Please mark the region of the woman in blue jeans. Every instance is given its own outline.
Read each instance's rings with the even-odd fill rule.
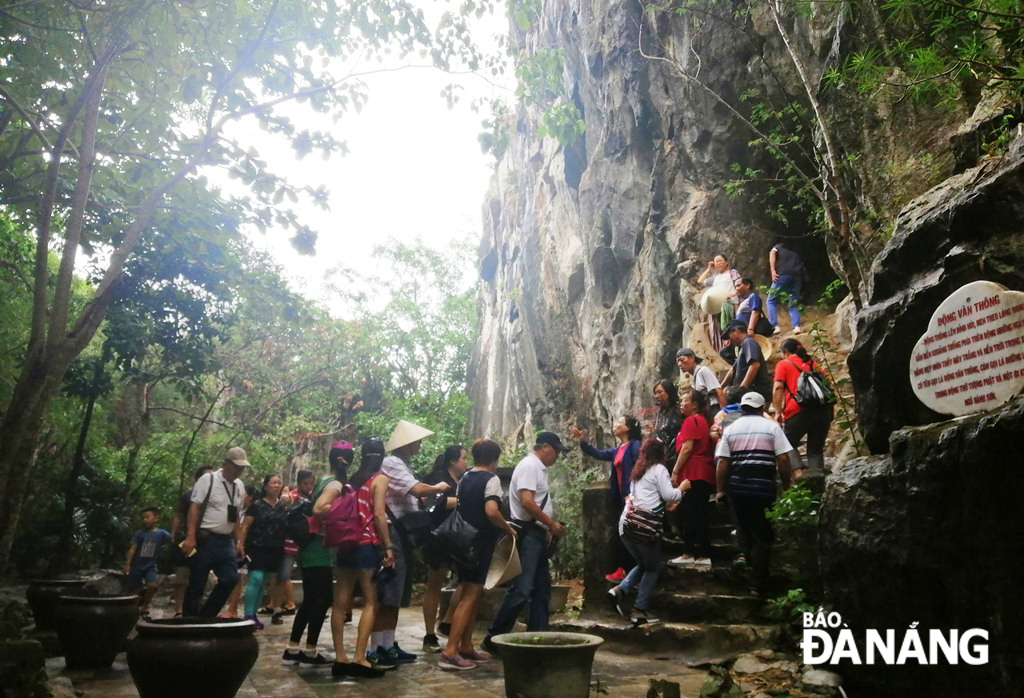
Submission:
[[[677,487],[672,486],[669,472],[665,464],[665,446],[657,438],[649,438],[644,443],[631,475],[630,497],[619,521],[619,532],[623,543],[637,563],[622,582],[609,591],[612,603],[620,615],[624,615],[623,598],[636,587],[637,593],[631,620],[638,624],[653,622],[657,620],[649,611],[649,602],[661,568],[661,544],[659,532],[655,532],[652,543],[639,542],[625,531],[625,521],[629,511],[633,508],[645,510],[653,515],[652,520],[661,521],[667,503],[680,502],[683,492],[689,488],[690,482],[686,479]]]

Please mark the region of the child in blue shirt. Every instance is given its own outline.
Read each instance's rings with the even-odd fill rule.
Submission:
[[[157,590],[157,562],[163,545],[172,539],[168,531],[157,527],[159,520],[157,510],[151,506],[141,510],[143,528],[135,533],[127,554],[124,570],[128,575],[127,586],[130,593],[141,590],[140,615],[144,620],[149,620],[148,607]]]

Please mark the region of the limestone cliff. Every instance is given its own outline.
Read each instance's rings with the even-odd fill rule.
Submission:
[[[509,148],[498,163],[484,207],[484,229],[480,253],[480,334],[469,373],[473,433],[504,436],[526,425],[560,427],[568,420],[606,425],[618,415],[650,404],[650,389],[657,377],[674,375],[673,351],[684,342],[697,316],[695,280],[715,252],[728,253],[735,267],[761,284],[768,282],[767,251],[781,238],[803,254],[812,277],[809,301],[836,275],[829,267],[824,243],[799,219],[783,225],[769,217],[764,204],[725,194],[733,163],[770,167],[746,146],[753,135],[717,101],[680,75],[679,65],[733,104],[750,88],[780,103],[801,92],[793,67],[762,6],[753,1],[738,30],[666,11],[645,15],[636,1],[584,0],[576,2],[545,2],[539,18],[528,31],[512,30],[512,40],[528,53],[552,47],[564,57],[564,83],[586,122],[586,134],[568,146],[536,135],[541,109],[519,107]],[[859,206],[881,220],[957,167],[957,153],[971,150],[954,137],[974,106],[966,103],[932,113],[907,100],[858,100],[853,89],[821,90],[843,155],[857,155]],[[854,21],[824,2],[810,16],[791,20],[802,58],[817,77],[875,30],[878,19],[865,15]],[[882,245],[881,225],[863,225],[857,242],[870,254]]]

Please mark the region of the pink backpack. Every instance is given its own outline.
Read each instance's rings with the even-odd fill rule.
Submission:
[[[357,492],[347,484],[342,487],[342,492],[333,500],[331,508],[326,518],[321,525],[321,529],[325,534],[324,546],[348,551],[363,542],[363,526],[359,514]]]

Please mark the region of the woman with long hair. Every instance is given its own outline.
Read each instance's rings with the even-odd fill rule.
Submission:
[[[264,477],[258,497],[246,510],[240,530],[240,541],[244,547],[248,561],[248,580],[244,595],[245,618],[255,621],[257,629],[263,629],[263,623],[258,620],[257,610],[267,584],[280,568],[284,545],[286,509],[279,501],[283,484],[281,476],[277,474],[270,474]]]
[[[661,542],[658,530],[649,531],[649,536],[639,536],[627,522],[631,515],[644,514],[647,522],[662,521],[666,504],[679,501],[688,483],[682,483],[676,487],[672,486],[665,463],[665,445],[657,438],[649,438],[644,443],[631,475],[631,492],[619,522],[619,532],[624,544],[637,563],[621,583],[609,591],[612,603],[619,614],[624,615],[623,599],[632,589],[637,588],[637,596],[633,606],[632,620],[637,624],[657,621],[649,609],[649,602],[660,571],[661,563]]]
[[[439,657],[439,669],[467,670],[475,668],[477,663],[491,659],[488,653],[474,649],[472,637],[473,627],[490,564],[500,533],[515,537],[516,533],[501,513],[500,504],[503,493],[496,473],[501,453],[501,447],[493,440],[481,439],[472,445],[474,468],[461,478],[457,492],[459,515],[478,531],[476,560],[464,569],[460,565],[457,570],[460,582],[461,596],[455,611],[447,644]]]
[[[617,447],[606,449],[597,449],[588,442],[583,431],[574,427],[571,431],[573,438],[580,442],[580,451],[596,459],[612,463],[609,494],[614,521],[616,527],[628,494],[632,469],[638,457],[641,445],[642,435],[640,421],[631,415],[625,415],[618,420],[613,427],[613,435],[620,441]],[[620,543],[615,556],[619,568],[606,576],[606,580],[617,583],[625,578],[625,567],[632,566],[632,558]]]
[[[680,507],[680,516],[683,532],[683,554],[669,562],[678,565],[691,565],[708,571],[711,567],[710,517],[709,500],[715,494],[714,444],[710,438],[709,407],[706,393],[689,387],[680,395],[680,409],[684,419],[677,440],[677,457],[672,474],[672,484],[679,485],[688,482]]]
[[[332,675],[338,677],[376,678],[382,676],[385,669],[394,669],[395,664],[373,666],[366,656],[366,650],[375,617],[377,604],[377,588],[373,578],[379,567],[388,568],[394,566],[394,547],[389,537],[385,501],[388,479],[379,472],[385,454],[383,442],[378,438],[369,438],[362,444],[360,468],[351,478],[347,479],[347,464],[340,463],[333,469],[334,478],[325,485],[314,506],[314,516],[326,519],[337,496],[355,496],[362,534],[361,543],[352,549],[338,552],[336,563],[338,575],[331,618],[331,627],[335,652],[335,661],[332,667]],[[356,648],[353,658],[349,661],[344,644],[345,613],[351,606],[354,588],[358,581],[364,602],[358,625]]]
[[[795,398],[801,373],[815,372],[825,379],[818,363],[813,360],[799,340],[791,338],[781,342],[782,357],[775,368],[772,398],[776,413],[785,434],[795,451],[806,435],[807,440],[806,455],[807,468],[812,472],[824,473],[824,447],[834,414],[832,405],[799,405]],[[803,467],[796,466],[794,474],[799,474]]]
[[[435,627],[442,588],[447,578],[449,566],[444,554],[430,536],[423,546],[423,558],[427,568],[427,580],[422,602],[425,631],[422,647],[426,651],[440,652],[441,648],[435,632]],[[432,513],[435,527],[440,526],[448,517],[458,502],[454,495],[459,481],[467,470],[467,450],[460,443],[448,446],[436,459],[432,469],[421,481],[427,484],[435,485],[445,482],[450,486],[449,495],[438,495],[438,502]],[[444,619],[438,626],[442,633],[447,635],[451,628],[452,617],[459,598],[453,596],[450,602]]]

